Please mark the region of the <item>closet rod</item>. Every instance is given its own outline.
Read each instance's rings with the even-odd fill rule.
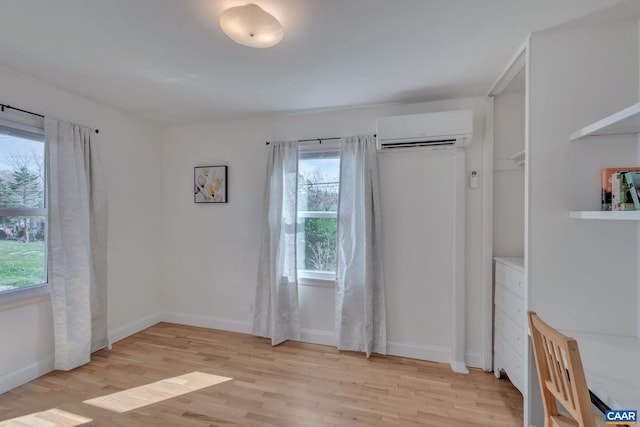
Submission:
[[[11,106],[6,104],[0,104],[0,110],[4,113],[5,109],[9,109],[13,110],[27,114],[43,118],[46,116],[40,114],[29,111]],[[99,133],[99,129],[95,129],[95,133]]]
[[[321,144],[323,140],[324,141],[335,140],[339,140],[343,138],[341,137],[331,137],[327,138],[320,138],[306,139],[302,139],[295,141],[298,142],[309,142],[316,141]],[[271,141],[266,141],[266,145],[270,145]],[[376,137],[376,133],[372,136]]]

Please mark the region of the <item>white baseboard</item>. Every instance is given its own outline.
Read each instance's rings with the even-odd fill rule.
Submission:
[[[50,372],[54,370],[54,361],[53,357],[51,357],[32,364],[14,372],[9,373],[0,377],[0,394],[4,393],[14,388],[24,384]]]
[[[162,321],[166,322],[192,326],[203,327],[234,332],[250,334],[252,329],[250,322],[238,321],[218,318],[211,316],[196,315],[181,313],[168,313],[164,312],[161,316]]]
[[[441,347],[431,346],[419,346],[394,342],[387,342],[387,354],[391,355],[431,361],[445,363],[449,363],[451,356],[450,349]]]
[[[335,347],[337,342],[336,337],[334,332],[314,330],[308,329],[301,329],[301,342],[324,345],[331,346]]]
[[[465,355],[465,360],[468,366],[470,367],[484,369],[483,358],[481,353],[476,353],[466,352]]]
[[[224,319],[208,316],[170,312],[153,314],[137,321],[113,330],[109,334],[111,343],[114,343],[163,321],[172,323],[251,334],[251,323],[240,321]],[[388,354],[392,355],[436,362],[449,363],[451,354],[449,349],[435,346],[419,346],[394,342],[388,342]],[[25,367],[15,372],[0,376],[0,393],[3,393],[28,382],[53,370],[54,363],[52,357]],[[301,329],[301,342],[332,346],[336,346],[336,338],[334,332],[308,329]],[[482,358],[480,354],[467,352],[464,356],[469,367],[482,367]]]
[[[405,357],[422,360],[444,363],[450,363],[451,359],[451,352],[449,348],[433,346],[419,346],[394,342],[388,342],[387,347],[387,353],[390,355]],[[482,356],[478,353],[465,352],[465,361],[468,367],[481,368],[482,366]]]
[[[109,337],[111,345],[112,344],[121,340],[136,333],[141,331],[162,321],[162,317],[160,313],[156,313],[119,328],[113,330],[109,332]]]
[[[54,361],[53,356],[42,360],[0,377],[0,394],[22,385],[54,370]],[[109,331],[110,342],[114,343],[143,330],[161,321],[161,314],[155,314],[119,328]]]
[[[241,333],[251,334],[252,326],[250,322],[231,320],[218,318],[211,316],[195,315],[182,313],[170,312],[168,313],[162,313],[161,317],[162,321],[184,325],[208,328]],[[333,332],[308,329],[302,329],[300,342],[332,346],[336,345],[335,335]]]
[[[161,320],[167,322],[192,326],[209,328],[242,333],[250,334],[252,329],[250,322],[238,321],[218,318],[211,316],[195,315],[182,313],[170,312],[161,314]],[[450,349],[441,347],[431,346],[418,346],[393,342],[388,342],[388,354],[422,360],[446,363],[450,363],[451,355]],[[336,338],[334,332],[308,329],[302,329],[300,342],[332,346],[336,346]],[[480,353],[467,352],[465,355],[465,361],[469,367],[482,368],[482,358]]]

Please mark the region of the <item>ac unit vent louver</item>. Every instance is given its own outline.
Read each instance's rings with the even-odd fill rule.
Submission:
[[[451,111],[379,118],[377,122],[377,145],[379,150],[441,146],[465,146],[471,144],[472,136],[473,117],[471,109]]]

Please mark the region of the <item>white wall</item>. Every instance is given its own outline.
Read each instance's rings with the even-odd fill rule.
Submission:
[[[410,105],[392,105],[349,110],[259,118],[234,122],[176,127],[169,130],[165,140],[163,175],[165,241],[163,265],[165,316],[167,320],[246,332],[250,330],[252,316],[250,308],[254,301],[267,151],[264,142],[268,140],[313,138],[375,133],[375,117],[464,108],[474,108],[474,141],[467,154],[468,169],[480,170],[484,115],[484,104],[481,98]],[[439,200],[446,190],[447,178],[438,173],[447,169],[436,160],[443,152],[417,152],[384,154],[379,159],[383,210],[384,264],[387,295],[388,337],[392,353],[448,361],[450,344],[450,287],[425,269],[429,266],[451,263],[450,250],[436,246],[441,237],[430,236],[423,230],[434,230],[451,220]],[[481,340],[481,189],[467,191],[468,216],[467,277],[467,346],[471,365],[480,366]],[[334,289],[330,287],[301,287],[304,339],[333,344]],[[229,164],[229,203],[225,205],[193,204],[193,166]]]
[[[569,135],[576,130],[638,101],[638,29],[636,20],[622,21],[618,20],[535,33],[531,36],[528,161],[528,219],[526,224],[527,288],[527,309],[536,311],[546,321],[560,329],[615,335],[638,336],[638,224],[634,221],[598,221],[569,219],[569,212],[573,210],[600,210],[600,169],[604,167],[633,166],[638,158],[638,145],[636,136],[593,137],[579,142],[569,142]],[[540,402],[533,358],[529,355],[525,405],[525,425],[542,425],[542,407]]]
[[[118,339],[156,322],[158,318],[160,275],[158,267],[162,234],[160,226],[162,156],[160,132],[152,125],[20,73],[0,66],[0,102],[53,117],[100,129],[97,139],[108,184],[109,208],[109,328],[112,339]],[[0,307],[0,340],[2,347],[0,354],[0,393],[52,369],[53,348],[51,308],[48,296]]]
[[[524,256],[524,166],[517,166],[509,157],[523,150],[525,143],[525,97],[523,91],[510,92],[506,91],[494,98],[494,177],[493,208],[494,216],[493,239],[493,256]]]
[[[616,136],[592,138],[579,142],[569,142],[571,132],[638,101],[638,29],[635,21],[618,21],[613,23],[588,25],[533,34],[531,41],[531,97],[530,105],[529,188],[530,194],[528,231],[529,269],[529,307],[560,329],[578,330],[619,335],[636,335],[637,297],[637,226],[634,222],[575,220],[570,219],[568,213],[573,210],[600,210],[600,169],[604,167],[633,166],[637,157],[637,141],[635,136]]]

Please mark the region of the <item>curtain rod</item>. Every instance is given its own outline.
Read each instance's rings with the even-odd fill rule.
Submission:
[[[40,114],[29,111],[14,107],[11,106],[6,104],[0,104],[0,110],[4,113],[5,109],[9,109],[21,112],[27,114],[43,118],[46,116]],[[100,131],[96,129],[94,130],[96,134]]]
[[[322,138],[304,139],[300,139],[295,142],[309,142],[316,141],[321,144],[323,140],[324,141],[335,140],[339,140],[343,138],[341,137],[330,137],[326,138]],[[266,145],[270,145],[271,141],[266,141]],[[378,135],[374,134],[373,136],[375,137]]]

